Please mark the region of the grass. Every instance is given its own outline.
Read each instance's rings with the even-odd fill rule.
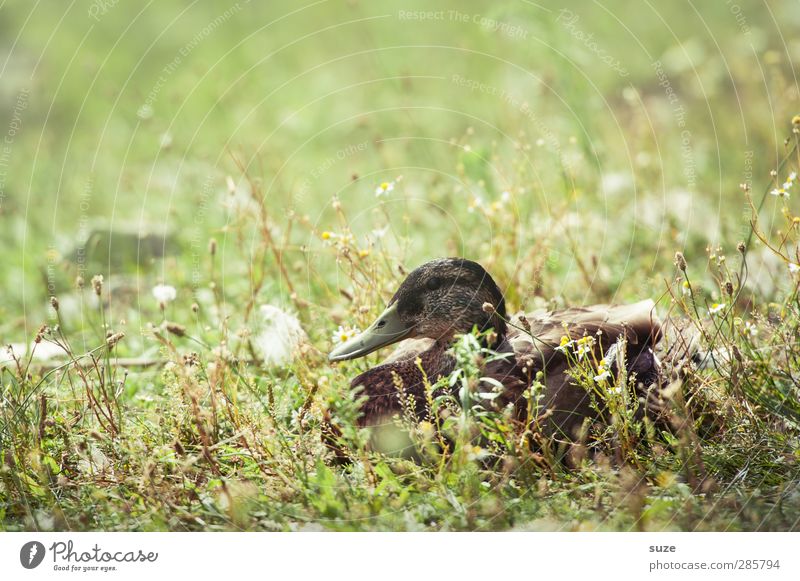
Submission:
[[[800,369],[798,277],[798,187],[789,198],[768,194],[800,169],[796,115],[800,108],[792,64],[800,55],[786,32],[796,18],[791,5],[644,6],[634,12],[617,3],[531,6],[504,2],[490,8],[448,4],[441,18],[410,15],[424,4],[311,3],[291,9],[238,3],[227,7],[117,4],[98,12],[13,5],[0,8],[0,106],[8,149],[0,151],[0,239],[6,252],[0,268],[0,341],[17,345],[0,368],[0,524],[6,530],[797,530],[800,517]],[[570,450],[550,447],[500,413],[473,404],[483,356],[468,336],[457,348],[461,401],[431,397],[435,427],[405,413],[385,437],[402,435],[416,459],[376,452],[356,425],[359,394],[350,391],[349,379],[379,361],[380,355],[334,366],[326,358],[337,328],[365,327],[381,310],[408,270],[431,258],[458,254],[481,262],[507,292],[508,311],[654,298],[662,314],[688,321],[696,330],[708,360],[688,367],[671,389],[674,421],[669,431],[637,419],[621,377],[595,396],[608,405],[610,428],[594,427]],[[289,364],[264,365],[259,349],[264,303],[295,313],[307,337]],[[320,438],[325,415],[334,417],[355,462],[338,467]],[[177,288],[177,297],[159,304],[151,291],[159,282]],[[573,373],[587,389],[597,387],[578,363]],[[376,188],[386,181],[394,188],[378,198]],[[492,30],[490,20],[521,27]],[[436,446],[440,433],[454,445]]]

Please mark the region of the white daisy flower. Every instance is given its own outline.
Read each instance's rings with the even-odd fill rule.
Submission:
[[[555,347],[555,350],[566,354],[567,349],[571,346],[573,342],[566,336],[562,336],[558,347]]]
[[[726,304],[724,303],[715,303],[713,304],[712,304],[708,311],[710,315],[713,315],[722,312],[726,308]]]
[[[786,191],[786,190],[785,186],[781,188],[776,188],[770,191],[770,194],[779,197],[783,197],[788,198],[790,197],[790,193]]]
[[[586,354],[590,353],[595,341],[594,337],[590,336],[585,336],[578,340],[575,347],[575,352],[580,362]]]
[[[334,334],[332,338],[334,345],[338,345],[346,342],[351,339],[357,335],[362,331],[356,327],[350,327],[346,328],[340,325]]]
[[[799,264],[790,262],[788,265],[788,268],[791,274],[796,274],[800,273],[800,266]]]
[[[598,366],[597,370],[598,374],[594,376],[594,381],[598,383],[606,381],[611,377],[611,373],[609,369],[602,364]]]
[[[383,182],[376,188],[375,193],[375,197],[380,197],[385,194],[392,191],[394,188],[395,183],[393,180],[389,182]]]
[[[746,321],[744,327],[746,335],[747,334],[751,336],[752,337],[754,337],[758,335],[758,329],[756,325],[749,321]]]

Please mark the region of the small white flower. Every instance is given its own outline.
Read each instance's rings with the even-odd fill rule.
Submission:
[[[621,386],[617,386],[609,389],[609,392],[613,394],[621,394],[622,392],[622,388]]]
[[[749,321],[746,321],[744,326],[745,330],[745,333],[751,336],[752,337],[754,337],[758,335],[758,329],[756,325]]]
[[[602,364],[598,365],[597,373],[594,377],[594,381],[598,383],[603,382],[607,380],[611,377],[611,373],[609,369],[608,369]]]
[[[594,337],[588,335],[578,340],[575,347],[575,352],[580,362],[586,354],[590,353],[595,341]]]
[[[726,308],[726,304],[724,303],[714,303],[709,309],[709,314],[712,315],[722,312]]]
[[[484,204],[482,198],[478,196],[474,196],[468,204],[467,211],[470,213],[474,213],[476,209],[483,208]]]
[[[163,284],[159,284],[152,289],[152,293],[154,297],[160,305],[164,305],[176,299],[177,293],[176,289],[172,286]]]
[[[796,274],[800,273],[800,266],[799,264],[790,262],[788,265],[788,268],[791,274]]]
[[[361,332],[359,328],[353,327],[346,328],[340,325],[337,330],[333,335],[332,339],[335,346],[336,345],[343,344],[357,335]]]
[[[560,342],[559,346],[555,347],[555,350],[566,354],[568,348],[574,343],[566,336],[562,336]]]
[[[770,191],[770,194],[779,197],[783,197],[788,198],[790,197],[790,193],[785,190],[787,189],[783,187],[781,188],[776,188]]]
[[[501,194],[500,199],[502,203],[506,203],[507,202],[511,199],[511,195],[509,191],[503,191]]]
[[[375,193],[376,197],[379,197],[387,193],[393,191],[395,183],[393,180],[389,182],[383,182],[376,188]]]

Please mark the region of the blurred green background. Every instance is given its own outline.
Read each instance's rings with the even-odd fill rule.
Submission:
[[[494,239],[486,222],[468,210],[477,198],[492,200],[512,190],[521,229],[534,237],[553,215],[567,216],[575,228],[574,247],[553,248],[547,275],[558,282],[551,288],[578,302],[587,298],[573,281],[575,250],[597,258],[615,296],[659,293],[676,249],[703,260],[706,245],[721,243],[731,249],[747,230],[745,207],[739,184],[747,181],[762,192],[783,151],[775,147],[789,135],[791,115],[800,112],[797,80],[790,62],[800,59],[797,2],[632,3],[628,2],[405,2],[322,1],[293,3],[229,2],[11,1],[0,6],[0,215],[0,340],[23,341],[46,319],[49,295],[67,296],[78,274],[125,281],[131,304],[156,310],[148,289],[160,281],[192,289],[210,237],[219,239],[223,283],[235,288],[247,266],[227,235],[239,209],[225,178],[241,183],[236,157],[262,185],[275,235],[286,242],[286,262],[307,275],[297,293],[312,302],[323,297],[321,281],[336,282],[337,266],[318,234],[339,227],[330,202],[337,195],[347,211],[354,234],[363,235],[389,221],[409,266],[441,254],[464,254],[480,260]],[[278,301],[287,294],[275,274],[261,291],[264,300]],[[403,177],[382,208],[376,205],[375,186]],[[308,227],[287,231],[286,216],[308,216]]]

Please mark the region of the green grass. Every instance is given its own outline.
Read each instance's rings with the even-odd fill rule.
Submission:
[[[447,2],[440,17],[412,20],[407,12],[429,9],[423,2],[323,2],[281,7],[242,2],[227,5],[164,3],[73,4],[71,8],[15,2],[0,7],[0,121],[0,159],[0,342],[54,348],[52,359],[24,357],[0,366],[0,522],[3,529],[142,530],[493,530],[498,529],[797,530],[800,517],[800,369],[798,279],[786,266],[797,262],[799,185],[789,200],[766,194],[800,166],[794,117],[800,110],[794,67],[800,47],[791,34],[799,19],[791,2],[626,7],[624,2],[555,4]],[[710,369],[689,369],[673,399],[676,424],[671,432],[634,421],[628,401],[614,407],[612,430],[597,428],[574,449],[541,451],[504,414],[454,408],[441,419],[454,446],[443,454],[430,427],[399,417],[417,460],[376,453],[355,426],[359,395],[350,393],[348,380],[380,359],[378,355],[333,367],[326,360],[338,325],[364,327],[381,310],[407,271],[428,259],[452,254],[480,261],[507,292],[509,310],[655,298],[661,313],[691,319],[718,360]],[[260,366],[253,343],[262,303],[295,312],[309,338],[292,363],[281,367]],[[335,416],[356,461],[337,467],[320,439],[324,414]],[[150,290],[161,281],[178,289],[177,299],[160,309]],[[471,386],[480,375],[465,352],[462,378]],[[377,199],[375,187],[391,180],[394,190]],[[689,262],[685,273],[673,264],[679,250]],[[481,18],[520,27],[491,30]],[[105,277],[98,297],[90,281],[94,274]],[[746,269],[736,245],[747,240]],[[617,59],[625,74],[601,60]]]

